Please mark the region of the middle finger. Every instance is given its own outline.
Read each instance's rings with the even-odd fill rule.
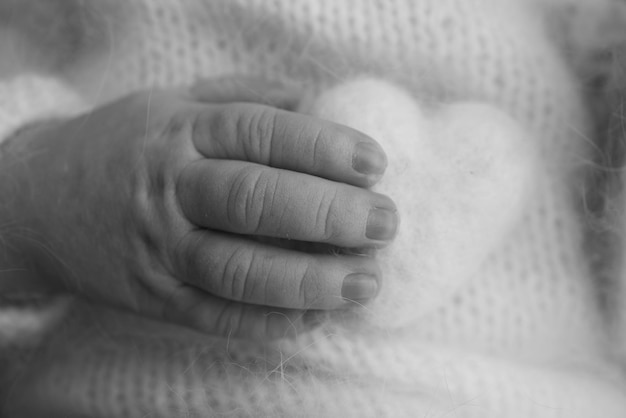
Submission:
[[[322,242],[344,247],[382,246],[395,235],[397,224],[397,214],[395,204],[386,196],[353,186],[334,182],[306,174],[288,171],[240,161],[224,160],[200,160],[191,164],[182,172],[178,182],[177,193],[183,211],[189,220],[198,226],[241,234],[259,235],[314,242]]]

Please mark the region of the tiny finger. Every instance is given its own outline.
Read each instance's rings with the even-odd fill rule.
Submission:
[[[238,236],[202,230],[195,230],[186,235],[180,242],[174,255],[177,277],[184,282],[220,298],[250,304],[292,309],[319,309],[324,310],[344,308],[373,299],[380,289],[380,270],[372,258],[361,256],[340,256],[329,254],[311,254],[275,247]]]
[[[247,103],[234,103],[236,104],[204,106],[193,116],[192,140],[198,151],[207,158],[214,158],[247,161],[267,166],[305,173],[362,187],[372,186],[380,179],[385,170],[387,163],[386,155],[382,149],[373,139],[362,133],[348,127],[301,114],[286,111],[267,106]]]
[[[267,236],[314,242],[322,242],[344,247],[383,246],[394,237],[398,222],[396,205],[386,196],[356,187],[323,179],[305,174],[270,168],[264,166],[237,161],[217,160],[199,160],[186,167],[179,177],[177,192],[181,208],[189,220],[199,226],[241,234]]]
[[[214,296],[192,286],[181,285],[171,295],[163,314],[164,319],[194,329],[203,333],[230,338],[242,338],[256,340],[270,340],[295,337],[300,333],[316,326],[316,318],[314,312],[309,312],[252,305],[228,300]]]

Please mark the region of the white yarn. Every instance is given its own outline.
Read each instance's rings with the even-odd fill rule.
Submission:
[[[539,179],[535,144],[515,121],[493,106],[480,103],[462,103],[431,105],[420,104],[404,90],[385,81],[373,79],[361,79],[342,84],[324,93],[304,112],[358,129],[378,141],[385,150],[388,157],[388,171],[374,190],[389,196],[398,204],[401,223],[398,235],[390,247],[380,251],[378,257],[386,280],[378,297],[365,311],[369,320],[384,328],[406,326],[449,300],[456,290],[474,275],[479,267],[521,219],[531,197],[529,191],[531,184]]]

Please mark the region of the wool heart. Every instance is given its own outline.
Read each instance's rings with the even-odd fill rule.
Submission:
[[[399,87],[384,81],[373,79],[357,79],[332,88],[313,100],[305,101],[301,111],[360,130],[379,142],[388,155],[388,168],[383,178],[373,189],[391,197],[397,204],[401,221],[397,237],[390,246],[380,251],[377,256],[384,275],[383,287],[378,297],[361,314],[369,323],[386,328],[402,327],[448,300],[473,274],[522,216],[525,201],[531,198],[529,187],[537,166],[532,143],[516,121],[493,106],[481,103],[423,104]]]

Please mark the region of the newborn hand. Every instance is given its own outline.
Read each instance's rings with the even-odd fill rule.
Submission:
[[[384,245],[394,234],[396,226],[395,206],[388,197],[363,189],[379,180],[387,162],[381,149],[371,138],[346,127],[264,105],[243,102],[266,95],[256,83],[252,90],[249,82],[235,83],[222,80],[196,87],[195,96],[154,91],[136,94],[72,120],[50,123],[27,129],[6,147],[4,166],[9,172],[0,191],[11,198],[2,216],[26,228],[7,235],[7,243],[32,257],[39,273],[85,295],[161,319],[177,322],[207,333],[256,338],[279,337],[307,327],[304,309],[336,309],[350,305],[349,300],[368,300],[376,295],[380,281],[379,269],[372,258],[353,255],[312,254],[275,246],[253,235],[323,243],[352,248]],[[280,89],[273,85],[265,90],[270,95]]]

